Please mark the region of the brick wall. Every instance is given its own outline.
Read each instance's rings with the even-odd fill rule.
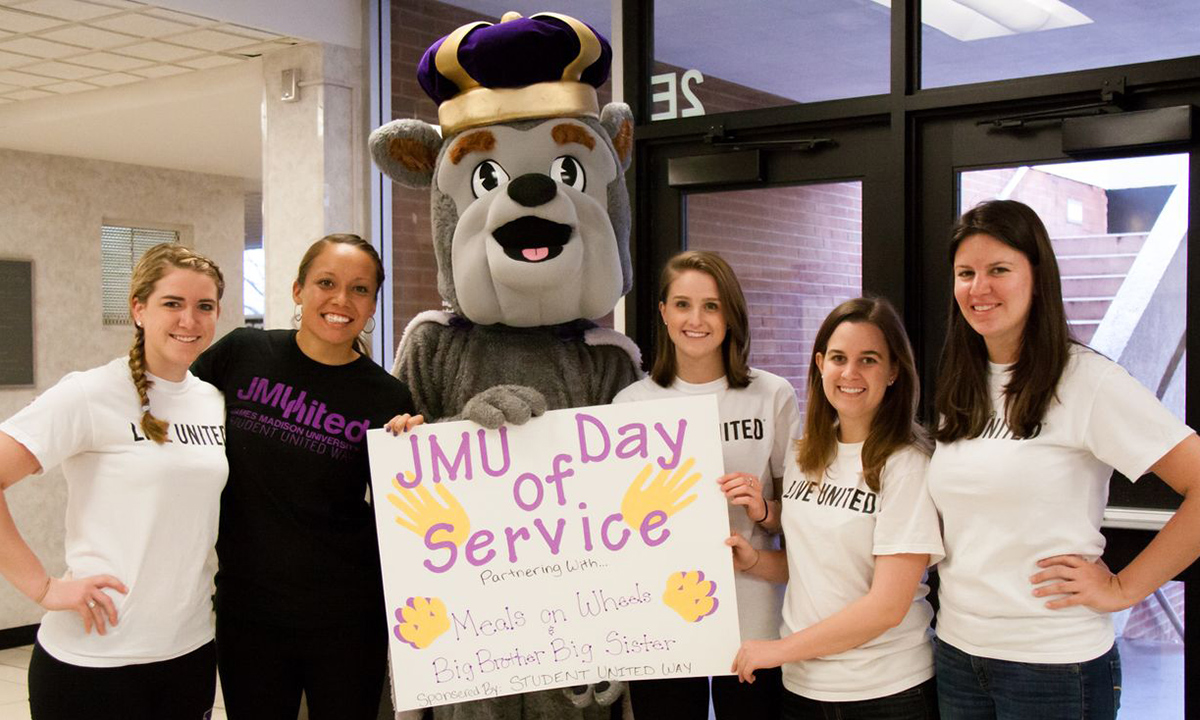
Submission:
[[[430,197],[428,189],[409,189],[393,182],[393,249],[392,268],[394,328],[398,342],[404,328],[414,315],[422,311],[441,308],[441,299],[437,291],[436,264],[431,244]],[[429,46],[461,25],[480,19],[476,13],[443,3],[424,0],[395,0],[392,4],[392,102],[393,118],[417,118],[437,124],[436,107],[416,82],[416,69],[421,57]]]
[[[1104,189],[1033,169],[1029,169],[1024,175],[1009,198],[1027,204],[1037,212],[1052,238],[1108,233],[1108,199]],[[985,200],[996,198],[1016,172],[1016,168],[996,169],[964,172],[961,176],[961,189],[962,207],[968,209]],[[1083,223],[1078,224],[1067,221],[1067,200],[1076,200],[1082,204]]]
[[[815,334],[828,312],[840,302],[861,294],[861,183],[839,183],[689,195],[687,202],[687,226],[688,248],[718,251],[734,268],[748,300],[752,336],[751,364],[787,378],[796,389],[802,410],[805,404],[808,363]]]

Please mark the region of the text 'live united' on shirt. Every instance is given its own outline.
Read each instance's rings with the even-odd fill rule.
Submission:
[[[125,357],[100,367],[68,375],[0,427],[34,454],[43,470],[61,465],[68,489],[65,553],[69,575],[78,578],[107,573],[126,584],[128,595],[105,588],[118,613],[118,624],[110,626],[104,635],[85,632],[81,617],[74,610],[49,612],[43,617],[37,640],[50,655],[63,662],[84,667],[109,667],[156,662],[184,655],[213,640],[211,569],[205,565],[216,538],[220,495],[226,481],[224,410],[220,392],[190,374],[181,382],[170,382],[150,375],[149,402],[155,416],[169,423],[168,442],[159,445],[140,432],[141,404]]]
[[[217,611],[288,627],[329,626],[362,621],[376,612],[382,621],[382,585],[373,510],[370,505],[368,461],[365,438],[367,430],[381,427],[395,415],[414,412],[408,388],[365,356],[341,366],[324,365],[305,356],[296,343],[296,331],[238,329],[218,341],[195,362],[193,372],[220,388],[226,397],[230,480],[222,499],[218,542]]]
[[[838,443],[836,457],[820,479],[805,475],[793,458],[788,464],[782,491],[782,520],[789,570],[781,636],[797,632],[828,618],[868,594],[873,581],[877,555],[929,554],[929,566],[938,563],[943,552],[937,516],[926,486],[927,456],[914,446],[903,447],[888,458],[881,474],[879,493],[870,489],[862,475],[862,443]],[[783,683],[789,691],[814,700],[836,702],[876,699],[913,687],[933,677],[931,606],[927,600],[928,585],[919,583],[903,622],[862,645],[834,655],[783,665]]]

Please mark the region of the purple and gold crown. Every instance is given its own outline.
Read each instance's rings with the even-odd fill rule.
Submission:
[[[425,53],[416,71],[420,85],[438,106],[439,122],[445,135],[481,125],[532,118],[600,116],[596,90],[608,77],[613,52],[607,40],[588,25],[572,17],[555,13],[541,13],[525,18],[512,11],[505,14],[499,24],[480,22],[464,25],[432,45]]]

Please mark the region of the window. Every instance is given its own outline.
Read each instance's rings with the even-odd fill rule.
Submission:
[[[777,0],[735,4],[714,0],[656,0],[654,7],[654,61],[651,67],[651,120],[665,120],[718,113],[881,94],[889,91],[890,10],[886,2],[830,2],[823,0]]]
[[[1151,3],[1096,2],[1091,0],[924,0],[922,7],[921,70],[923,87],[928,88],[1025,77],[1186,57],[1200,53],[1200,34],[1197,30],[1194,0],[1161,0]]]
[[[128,306],[129,287],[133,268],[147,249],[164,242],[179,242],[178,231],[103,225],[101,239],[101,257],[103,308],[103,325],[127,325],[131,323]]]

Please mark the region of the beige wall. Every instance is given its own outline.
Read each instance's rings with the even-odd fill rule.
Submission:
[[[243,179],[0,149],[0,258],[33,260],[34,265],[35,389],[0,389],[0,419],[10,416],[68,372],[97,366],[126,352],[132,336],[131,327],[104,327],[101,322],[100,228],[103,221],[146,223],[190,228],[190,244],[221,265],[227,284],[217,336],[239,325],[242,318],[242,257],[244,212]],[[63,572],[65,485],[57,468],[41,477],[29,478],[7,491],[6,497],[21,532],[53,574]],[[40,609],[6,583],[0,580],[0,630],[39,622]]]

